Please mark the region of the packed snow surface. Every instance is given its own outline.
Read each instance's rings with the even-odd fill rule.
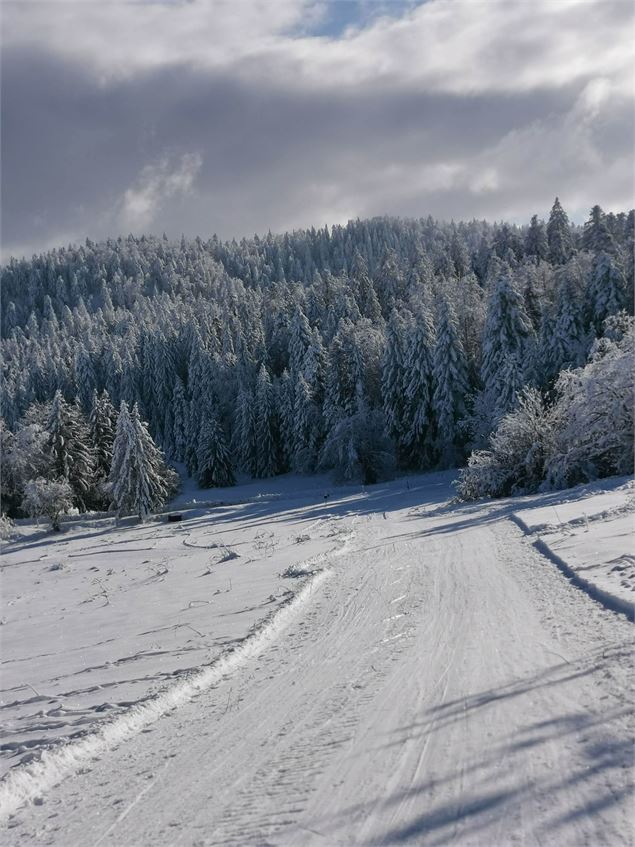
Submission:
[[[515,512],[516,521],[537,539],[541,548],[563,564],[583,585],[616,608],[621,609],[632,616],[635,602],[635,484],[631,479],[619,478],[578,487],[567,492],[522,499],[523,506]]]
[[[323,478],[289,478],[180,497],[183,521],[113,526],[111,519],[75,522],[58,538],[27,525],[3,555],[3,724],[7,773],[0,787],[0,808],[6,815],[6,844],[221,845],[456,844],[631,845],[632,687],[631,624],[575,586],[510,518],[514,512],[556,506],[562,524],[577,531],[576,492],[487,503],[453,504],[452,474],[431,474],[367,488],[334,488]],[[621,480],[591,494],[610,499],[595,507],[586,499],[583,523],[612,539],[611,557],[628,548],[629,537],[603,529],[630,516],[622,507]],[[553,517],[523,515],[528,528],[557,523]],[[226,505],[193,504],[198,497]]]

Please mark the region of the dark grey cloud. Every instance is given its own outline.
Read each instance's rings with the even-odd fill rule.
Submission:
[[[16,44],[4,49],[2,73],[2,197],[4,254],[44,248],[58,242],[143,231],[230,236],[342,221],[351,216],[384,214],[527,219],[532,212],[545,213],[557,192],[578,218],[596,201],[610,208],[628,205],[632,192],[631,156],[633,144],[632,103],[613,78],[598,76],[594,69],[564,76],[557,85],[455,87],[445,91],[422,80],[366,77],[322,84],[271,71],[271,57],[259,64],[253,55],[216,67],[183,62],[154,64],[127,74],[106,76],[82,58],[45,50],[42,45]],[[534,57],[539,45],[528,39],[523,48]]]

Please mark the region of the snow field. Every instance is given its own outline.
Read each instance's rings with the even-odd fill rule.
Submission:
[[[32,800],[55,785],[69,772],[75,770],[93,757],[102,755],[110,748],[140,732],[149,725],[217,682],[263,650],[266,645],[277,638],[318,587],[332,574],[327,570],[322,570],[310,579],[298,593],[284,605],[260,628],[235,649],[212,664],[189,676],[143,703],[134,706],[84,739],[42,754],[38,760],[13,771],[0,783],[0,820],[4,820],[26,801]]]
[[[534,537],[537,548],[552,559],[580,586],[606,605],[633,618],[635,598],[635,482],[623,478],[603,480],[590,486],[582,486],[548,496],[549,505],[526,506],[514,512],[514,518],[521,528]],[[542,498],[523,498],[523,504],[530,501]]]
[[[72,523],[61,536],[41,532],[34,526],[21,526],[22,537],[5,547],[2,559],[1,631],[3,650],[1,703],[3,734],[1,770],[37,758],[38,752],[65,739],[76,738],[162,692],[165,688],[240,645],[251,630],[287,602],[303,579],[324,568],[351,535],[351,522],[336,515],[305,516],[305,510],[323,507],[322,495],[307,491],[286,508],[288,521],[275,520],[276,505],[264,500],[239,505],[186,511],[182,523],[166,524],[164,518],[150,523],[114,527],[111,519]]]

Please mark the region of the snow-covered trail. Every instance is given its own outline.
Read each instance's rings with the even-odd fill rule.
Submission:
[[[77,845],[373,845],[377,844],[464,845],[615,845],[632,843],[629,802],[632,755],[629,692],[631,626],[624,618],[605,610],[569,583],[552,563],[539,556],[499,506],[412,509],[422,495],[414,490],[400,497],[375,498],[371,509],[351,506],[345,519],[357,530],[346,551],[326,564],[332,572],[276,639],[210,689],[48,792],[42,804],[21,811],[10,821],[7,843]]]

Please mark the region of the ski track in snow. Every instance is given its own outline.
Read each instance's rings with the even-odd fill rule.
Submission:
[[[154,700],[115,720],[95,735],[43,756],[42,763],[15,768],[0,788],[7,812],[28,796],[38,803],[18,810],[7,823],[6,842],[64,845],[249,845],[289,847],[328,845],[523,845],[589,847],[631,844],[632,688],[632,628],[627,621],[590,599],[534,548],[499,503],[444,507],[449,495],[447,475],[431,475],[409,490],[388,487],[346,506],[347,543],[321,561],[326,567],[233,654],[160,695],[168,699],[150,716]],[[135,723],[119,737],[98,741],[111,726],[123,728],[127,720]],[[280,501],[271,504],[272,519],[284,520]],[[82,772],[49,786],[80,766]]]

